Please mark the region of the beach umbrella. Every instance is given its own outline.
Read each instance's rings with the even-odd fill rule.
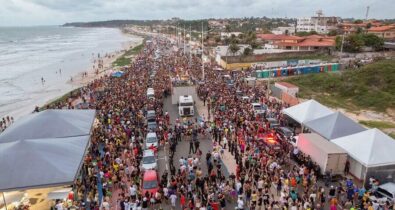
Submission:
[[[118,77],[118,78],[123,76],[124,74],[124,72],[122,71],[118,71],[114,72],[110,75],[113,77]]]

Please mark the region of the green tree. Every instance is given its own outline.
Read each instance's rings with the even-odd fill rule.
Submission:
[[[344,51],[349,52],[360,52],[362,48],[365,44],[364,39],[362,34],[354,34],[345,38],[345,40],[343,46]]]
[[[368,29],[372,27],[372,23],[369,22],[366,27]]]
[[[366,46],[371,47],[376,50],[381,50],[383,47],[384,43],[384,39],[377,36],[378,35],[372,34],[365,34],[363,37],[363,38],[365,45]]]
[[[359,19],[358,19],[354,21],[355,24],[359,24],[363,23],[363,21]]]
[[[230,25],[226,25],[225,28],[226,33],[227,32],[231,32],[231,28]]]
[[[244,48],[243,55],[246,56],[254,54],[253,53],[253,49],[252,49],[248,47],[246,48]]]
[[[328,35],[331,36],[337,36],[337,31],[336,30],[332,30],[330,31],[329,31]]]
[[[360,27],[358,27],[356,33],[359,34],[363,33],[363,29]]]
[[[229,47],[229,49],[233,56],[234,55],[240,50],[240,47],[235,43],[231,43]]]
[[[216,36],[215,38],[215,42],[218,43],[221,41],[221,37],[220,36]]]

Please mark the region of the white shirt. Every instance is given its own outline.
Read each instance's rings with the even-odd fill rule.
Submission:
[[[239,198],[237,202],[237,206],[239,209],[243,209],[244,207],[244,201],[240,199]]]
[[[63,203],[60,203],[56,204],[55,208],[58,210],[63,210],[64,208],[63,207]]]
[[[106,201],[105,200],[102,204],[103,208],[106,210],[110,210],[110,204]]]
[[[129,192],[131,196],[135,196],[136,194],[136,188],[133,186],[132,185],[129,189]]]

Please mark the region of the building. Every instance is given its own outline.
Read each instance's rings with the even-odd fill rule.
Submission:
[[[273,34],[280,35],[295,35],[296,28],[294,27],[296,26],[290,26],[286,27],[278,27],[274,29],[271,31]]]
[[[257,34],[257,38],[264,42],[265,44],[264,46],[268,48],[285,50],[290,51],[308,51],[327,50],[331,48],[335,47],[335,37],[324,36],[320,35],[312,35],[303,37],[295,36],[282,35],[268,34]]]
[[[320,34],[326,34],[331,31],[337,29],[340,22],[340,18],[338,17],[333,16],[329,17],[323,16],[323,14],[321,10],[320,10],[316,12],[317,16],[300,18],[297,19],[296,31],[299,32],[309,32],[314,31]]]
[[[220,34],[221,40],[226,39],[224,38],[229,38],[233,35],[237,37],[238,36],[243,33],[241,32],[221,32]]]
[[[338,30],[343,34],[352,34],[356,33],[360,30],[366,31],[369,27],[375,27],[382,26],[382,23],[378,21],[374,21],[374,20],[372,21],[368,21],[360,23],[348,22],[344,22],[339,24],[338,26]]]
[[[395,25],[385,25],[387,26],[382,26],[369,28],[367,32],[371,34],[373,34],[377,35],[377,36],[385,39],[386,40],[395,40]]]

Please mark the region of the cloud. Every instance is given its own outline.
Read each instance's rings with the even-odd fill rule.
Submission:
[[[366,6],[370,6],[370,18],[395,18],[392,11],[394,0],[295,0],[0,0],[0,25],[47,25],[62,24],[66,22],[107,20],[114,19],[167,19],[173,17],[180,17],[186,19],[191,19],[233,17],[259,17],[263,16],[272,17],[307,17],[313,15],[315,11],[322,9],[325,15],[347,17],[364,18],[366,9]]]

